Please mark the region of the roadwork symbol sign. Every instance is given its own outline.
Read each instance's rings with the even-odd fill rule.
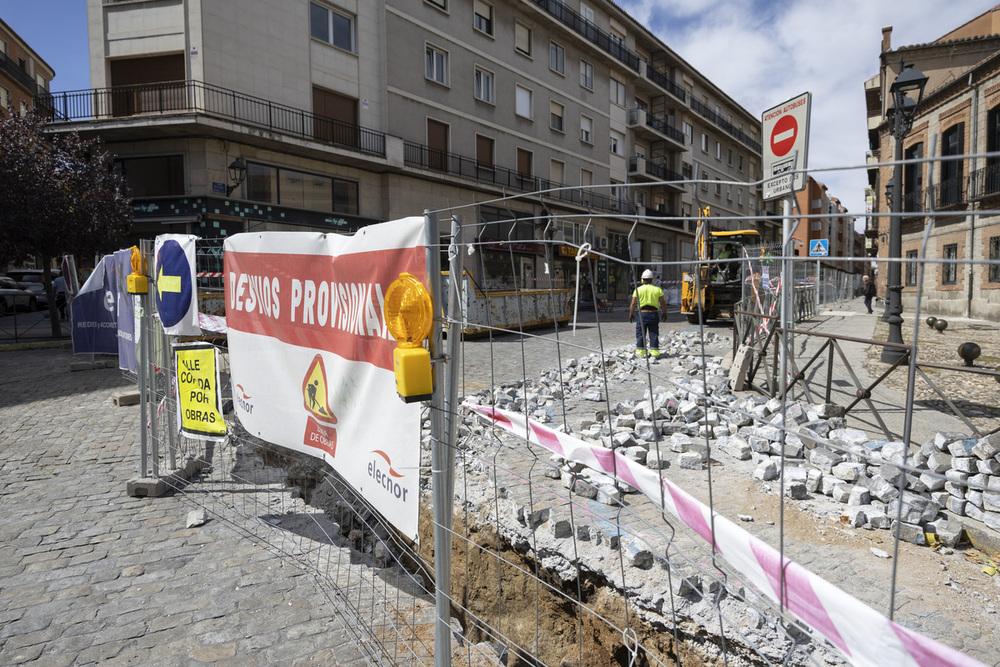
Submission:
[[[762,116],[762,128],[764,140],[763,153],[763,199],[768,200],[778,198],[801,190],[805,187],[806,179],[805,173],[789,173],[807,166],[808,141],[811,94],[807,92],[764,112]]]
[[[814,239],[809,241],[809,256],[820,256],[824,257],[829,255],[829,239]]]

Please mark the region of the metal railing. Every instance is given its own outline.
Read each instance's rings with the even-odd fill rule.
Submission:
[[[650,63],[646,60],[646,77],[685,103],[688,96],[686,90],[681,86],[669,79],[667,75],[657,69]]]
[[[54,122],[132,117],[141,115],[188,112],[209,114],[270,130],[381,156],[385,155],[385,133],[339,121],[335,119],[199,81],[178,81],[46,94],[36,97],[36,106]]]
[[[988,164],[984,167],[976,170],[971,173],[969,177],[969,184],[968,188],[969,198],[974,200],[989,196],[1000,194],[1000,163]]]
[[[760,142],[755,140],[742,130],[736,127],[730,122],[700,101],[693,98],[691,100],[691,107],[694,111],[719,127],[735,138],[754,150],[759,153],[762,149]]]
[[[5,53],[0,53],[0,68],[17,82],[26,87],[31,95],[36,95],[45,93],[44,89],[40,88],[30,74],[24,70],[13,60]]]
[[[669,137],[678,143],[683,144],[685,143],[684,133],[669,125],[665,118],[656,116],[648,111],[644,110],[645,112],[645,119],[644,124],[655,131]],[[640,116],[638,107],[634,107],[629,110],[628,122],[630,126],[640,124]]]
[[[667,167],[665,164],[655,159],[642,158],[642,156],[635,155],[628,159],[628,172],[633,173],[639,170],[639,165],[640,159],[644,160],[644,172],[660,181],[670,181],[675,182],[679,185],[685,180],[683,176]]]
[[[572,189],[568,190],[557,190],[569,186],[546,179],[524,174],[508,168],[482,163],[471,157],[450,153],[412,142],[405,142],[404,159],[406,165],[445,173],[492,184],[518,191],[529,192],[556,190],[545,194],[546,198],[599,210],[629,215],[635,215],[634,206],[626,199],[601,193],[593,190]]]
[[[564,4],[562,0],[531,0],[547,13],[615,58],[619,60],[637,73],[640,69],[640,59],[638,55],[626,47],[621,41],[599,28],[575,11]]]

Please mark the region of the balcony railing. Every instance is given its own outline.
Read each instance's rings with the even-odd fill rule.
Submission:
[[[989,162],[986,167],[978,169],[970,174],[969,181],[969,197],[974,200],[996,195],[1000,194],[1000,163],[989,164]]]
[[[643,172],[659,181],[674,182],[679,186],[685,180],[682,175],[670,169],[662,162],[656,158],[651,159],[636,155],[628,158],[628,169],[631,174],[640,168],[640,164],[644,162]]]
[[[645,111],[645,119],[644,124],[659,133],[668,136],[676,142],[683,145],[685,141],[684,133],[669,125],[665,118],[655,116],[648,111]],[[629,109],[628,125],[636,125],[642,122],[642,114],[638,113],[642,110],[637,107]]]
[[[5,53],[0,53],[0,68],[19,83],[28,89],[29,93],[33,96],[37,95],[41,93],[45,93],[44,89],[40,89],[31,75],[23,69]]]
[[[697,113],[710,121],[725,131],[732,136],[757,152],[760,153],[762,149],[761,144],[753,139],[742,130],[732,125],[731,123],[699,100],[691,98],[691,108]]]
[[[521,173],[508,168],[481,163],[474,158],[442,151],[412,142],[405,142],[404,158],[406,165],[441,172],[524,192],[536,192],[570,187],[564,184]],[[545,198],[604,211],[628,215],[635,215],[634,206],[625,199],[579,188],[572,188],[545,193]]]
[[[639,72],[640,64],[640,59],[636,53],[630,50],[619,40],[597,27],[574,10],[564,4],[563,0],[531,0],[547,13],[615,58],[622,62],[635,72]]]
[[[646,77],[685,103],[687,94],[684,88],[668,78],[665,74],[661,72],[648,62],[646,64]]]
[[[274,131],[385,157],[385,133],[342,122],[334,119],[198,81],[188,80],[38,95],[35,106],[53,122],[123,118],[156,114],[190,112],[207,114]]]

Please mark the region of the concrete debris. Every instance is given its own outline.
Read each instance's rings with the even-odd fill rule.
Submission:
[[[208,522],[208,515],[206,509],[198,509],[192,510],[187,514],[186,523],[186,527],[190,528],[202,526]]]

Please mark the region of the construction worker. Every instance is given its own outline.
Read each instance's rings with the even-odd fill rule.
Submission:
[[[736,248],[731,244],[726,244],[723,250],[719,255],[718,260],[722,262],[721,269],[724,281],[732,281],[736,279],[739,265],[736,260],[738,259]]]
[[[662,308],[662,318],[665,322],[668,314],[662,288],[652,284],[654,274],[648,269],[641,274],[642,284],[636,288],[632,296],[629,309],[629,321],[636,323],[636,356],[646,356],[646,335],[649,335],[649,354],[655,357],[659,356],[658,324],[659,320],[658,311]],[[635,315],[637,303],[639,308],[639,316],[637,320]]]

